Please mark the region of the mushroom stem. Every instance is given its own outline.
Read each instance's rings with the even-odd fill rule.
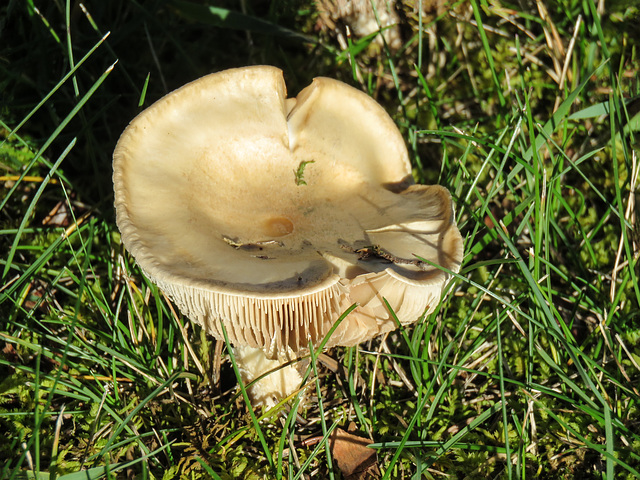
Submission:
[[[243,346],[234,346],[233,350],[243,382],[247,385],[266,373],[271,372],[266,376],[258,380],[248,388],[248,393],[254,406],[265,406],[270,408],[276,405],[278,401],[289,396],[300,388],[302,378],[295,364],[286,365],[288,358],[279,357],[274,359],[268,359],[263,349]]]

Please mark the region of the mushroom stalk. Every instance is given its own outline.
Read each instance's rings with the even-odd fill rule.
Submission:
[[[289,360],[284,357],[268,359],[263,349],[243,346],[235,346],[233,351],[243,382],[248,385],[255,381],[248,389],[248,394],[254,406],[265,406],[270,408],[276,405],[280,399],[285,398],[298,390],[301,386],[302,376],[296,367],[297,363],[287,364]],[[254,381],[268,372],[272,372],[265,377]]]

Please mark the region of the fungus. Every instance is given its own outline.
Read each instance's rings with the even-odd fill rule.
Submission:
[[[183,313],[220,340],[222,322],[237,355],[245,381],[249,381],[276,366],[305,353],[310,343],[318,345],[340,316],[351,304],[358,304],[329,338],[326,346],[351,346],[397,327],[384,301],[388,302],[402,324],[409,324],[436,307],[450,271],[458,271],[462,255],[462,239],[455,224],[449,192],[441,186],[414,185],[408,155],[402,136],[384,109],[364,93],[333,79],[317,78],[295,98],[287,98],[282,72],[275,67],[257,66],[228,70],[203,77],[172,92],[139,114],[124,131],[114,151],[113,174],[117,222],[124,244],[147,276],[172,298]],[[291,365],[256,383],[250,391],[255,402],[269,404],[298,387],[300,377]]]

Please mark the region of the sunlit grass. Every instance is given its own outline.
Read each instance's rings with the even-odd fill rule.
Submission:
[[[0,67],[0,159],[3,188],[0,231],[0,346],[0,478],[270,478],[342,478],[329,449],[331,433],[352,423],[358,435],[372,439],[381,478],[635,478],[640,476],[639,392],[640,366],[639,228],[637,218],[639,107],[637,7],[610,1],[604,14],[593,1],[532,2],[528,7],[479,0],[453,3],[439,12],[416,13],[406,4],[402,47],[395,51],[373,34],[363,38],[346,34],[340,23],[329,29],[311,6],[302,2],[275,2],[269,7],[249,1],[242,12],[230,3],[210,8],[185,6],[185,2],[110,2],[105,6],[23,2],[0,7],[5,18]],[[168,91],[208,72],[259,62],[283,67],[293,95],[314,76],[330,76],[349,82],[378,99],[396,120],[408,142],[417,181],[442,184],[451,190],[465,244],[465,261],[446,289],[437,311],[413,325],[357,347],[333,349],[322,359],[320,344],[307,360],[306,390],[268,411],[254,410],[247,402],[224,341],[212,339],[182,316],[159,289],[147,280],[122,246],[112,213],[110,165],[114,143],[133,115]],[[225,24],[225,6],[233,13]]]

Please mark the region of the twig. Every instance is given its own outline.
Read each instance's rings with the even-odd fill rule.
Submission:
[[[412,265],[418,267],[423,270],[426,270],[425,262],[415,259],[405,259],[392,254],[378,245],[371,245],[360,248],[356,248],[341,242],[340,247],[344,250],[358,255],[358,260],[381,259],[388,261],[388,262],[400,265]]]

